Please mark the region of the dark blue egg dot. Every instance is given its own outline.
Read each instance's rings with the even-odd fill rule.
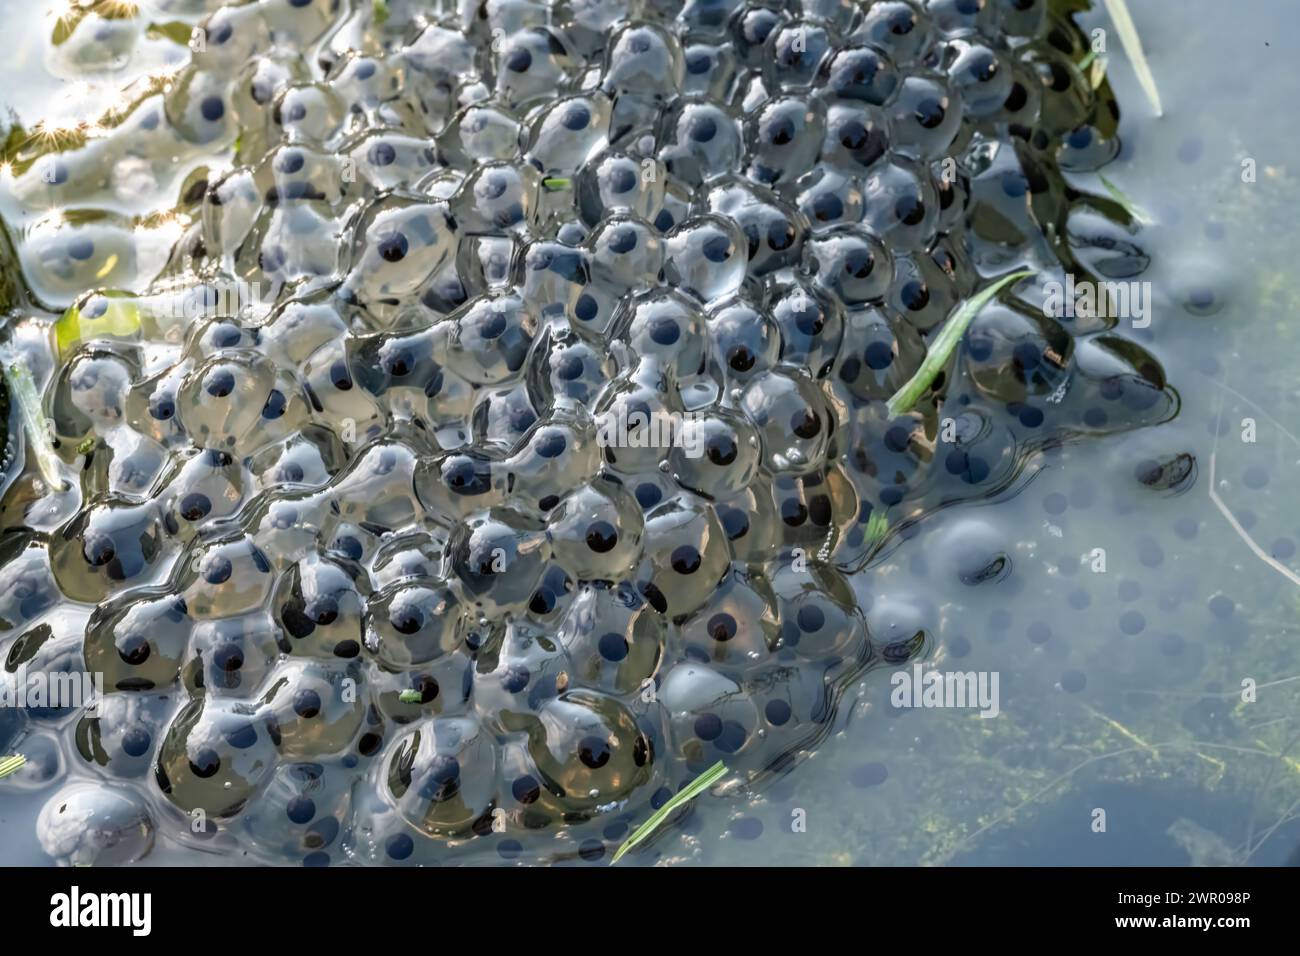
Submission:
[[[1009,171],[1002,174],[1001,179],[1001,185],[1004,193],[1011,198],[1019,198],[1024,196],[1027,190],[1028,184],[1027,180],[1021,172]]]
[[[844,208],[842,200],[831,192],[819,194],[813,201],[813,214],[816,219],[823,222],[831,221],[843,216]]]
[[[527,686],[531,679],[531,674],[528,668],[520,664],[516,663],[508,665],[502,677],[502,686],[509,693],[519,693]]]
[[[215,96],[211,96],[203,100],[200,107],[201,113],[204,119],[210,122],[214,122],[220,119],[224,114],[224,105],[221,99]]]
[[[203,568],[203,577],[206,582],[213,585],[222,584],[230,578],[233,568],[231,561],[223,556],[217,555],[204,562]]]
[[[628,642],[622,634],[611,632],[605,634],[599,639],[598,646],[601,656],[608,661],[616,662],[624,660],[628,653]]]
[[[196,521],[206,516],[211,511],[211,503],[207,496],[196,492],[184,496],[180,502],[180,515],[188,521]]]
[[[305,719],[309,719],[319,714],[322,702],[318,693],[313,690],[301,690],[294,695],[293,702],[293,707],[296,714]]]
[[[725,262],[732,254],[734,247],[730,238],[725,235],[714,235],[704,240],[701,248],[706,259],[715,263]]]
[[[167,394],[154,393],[149,399],[149,412],[154,419],[164,421],[173,417],[175,413],[175,401]]]
[[[1171,634],[1161,639],[1160,644],[1160,649],[1162,654],[1172,657],[1177,656],[1182,653],[1185,647],[1186,643],[1185,639],[1179,635]]]
[[[690,545],[683,545],[673,550],[670,556],[670,563],[672,567],[678,574],[687,575],[695,573],[701,567],[702,559],[700,553],[696,548]]]
[[[511,789],[512,795],[517,802],[526,805],[533,803],[540,798],[541,792],[540,783],[531,775],[526,774],[517,778],[512,782]]]
[[[662,493],[657,485],[648,482],[644,482],[636,487],[635,495],[639,505],[644,509],[650,508],[657,504],[662,498]]]
[[[651,324],[650,337],[657,345],[670,346],[677,342],[680,337],[680,327],[674,319],[666,317],[656,318]]]
[[[579,854],[580,858],[587,862],[596,862],[600,860],[604,857],[606,851],[604,845],[600,840],[594,839],[590,839],[583,841],[579,848]]]
[[[400,861],[409,858],[414,850],[414,842],[408,834],[397,834],[388,838],[385,844],[385,850],[389,858]]]
[[[703,143],[711,141],[717,134],[717,124],[712,117],[700,115],[692,117],[688,124],[688,134],[693,141]]]
[[[619,167],[612,170],[609,177],[610,186],[613,192],[621,194],[628,192],[635,188],[637,179],[634,170],[624,167]]]
[[[611,251],[617,254],[625,254],[634,250],[637,245],[637,236],[634,229],[628,228],[617,228],[611,231],[608,244]]]
[[[1130,610],[1121,615],[1119,621],[1119,625],[1122,632],[1128,635],[1135,635],[1142,632],[1145,629],[1146,623],[1145,617],[1138,611],[1134,610]]]
[[[1216,594],[1208,601],[1208,607],[1213,616],[1220,620],[1226,620],[1233,616],[1235,609],[1235,602],[1227,596],[1222,594]]]
[[[570,353],[562,356],[556,364],[556,374],[562,381],[574,381],[583,375],[584,367],[583,359],[578,355]]]
[[[574,131],[579,131],[585,129],[590,121],[590,111],[584,106],[579,104],[570,107],[563,112],[562,121],[565,128]]]
[[[508,69],[514,72],[521,73],[527,71],[530,67],[532,63],[532,57],[530,51],[523,47],[515,47],[506,55],[506,65]]]
[[[314,802],[307,796],[297,796],[290,800],[286,807],[286,814],[290,821],[296,824],[304,824],[309,822],[316,816],[316,808]]]
[[[222,398],[228,396],[235,388],[235,377],[229,369],[219,368],[209,373],[205,380],[205,391],[213,397]]]
[[[715,747],[723,753],[736,753],[743,747],[748,737],[748,733],[742,725],[735,721],[724,721],[721,732],[713,742]]]
[[[67,248],[69,256],[74,260],[83,261],[90,259],[94,254],[94,243],[89,239],[82,236],[71,241]]]
[[[797,615],[797,622],[800,630],[809,633],[821,630],[825,623],[825,615],[821,609],[812,605],[806,605],[800,609]]]
[[[1070,693],[1077,693],[1083,690],[1086,685],[1086,677],[1083,672],[1076,670],[1070,670],[1063,674],[1061,680],[1061,685],[1063,689]]]
[[[379,240],[378,249],[381,256],[385,261],[392,263],[402,260],[408,252],[408,241],[402,233],[396,232],[385,236]]]
[[[391,144],[384,142],[380,142],[373,145],[370,150],[368,155],[370,163],[377,167],[382,167],[390,165],[396,160],[396,150]]]
[[[738,839],[749,841],[758,839],[763,831],[763,823],[756,817],[743,817],[733,822],[730,827],[730,833]]]
[[[723,722],[717,714],[707,713],[697,717],[694,723],[694,733],[698,738],[707,742],[715,740],[722,734]]]
[[[591,295],[584,293],[579,298],[575,306],[575,315],[581,321],[588,322],[594,319],[598,312],[598,306],[596,301]]]
[[[712,616],[707,623],[706,630],[713,639],[720,642],[725,642],[734,638],[737,632],[737,623],[732,615],[724,613],[719,613]]]
[[[257,732],[251,724],[246,724],[227,733],[225,740],[233,747],[237,749],[248,749],[257,743]]]
[[[792,713],[790,705],[785,700],[773,699],[767,702],[764,709],[765,716],[768,722],[774,726],[782,726],[788,722]]]
[[[1164,561],[1164,551],[1154,539],[1149,537],[1143,537],[1138,544],[1138,554],[1140,562],[1145,566],[1151,568],[1159,566]]]
[[[544,458],[556,458],[565,451],[566,443],[564,434],[558,430],[549,430],[539,434],[534,444],[537,454]]]
[[[849,774],[852,785],[859,788],[867,788],[880,785],[887,779],[888,775],[887,769],[883,763],[873,762],[856,768]]]
[[[504,860],[513,860],[518,858],[523,852],[523,845],[516,840],[512,839],[501,840],[497,847],[497,852]]]
[[[1054,492],[1047,495],[1043,500],[1043,504],[1044,510],[1053,515],[1058,515],[1063,513],[1068,507],[1068,500],[1065,495]]]
[[[128,756],[135,757],[141,756],[148,751],[152,741],[151,736],[148,731],[140,727],[134,727],[127,731],[122,738],[122,744],[123,750]]]
[[[748,515],[741,509],[722,505],[718,510],[721,521],[729,540],[736,540],[746,535],[750,526]]]
[[[588,735],[578,742],[578,755],[580,762],[591,769],[599,769],[608,763],[612,755],[612,750],[608,741],[601,737],[594,735]]]

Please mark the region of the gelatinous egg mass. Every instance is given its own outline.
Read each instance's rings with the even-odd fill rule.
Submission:
[[[1019,263],[1059,279],[1068,242],[1109,275],[1116,260],[1146,262],[1134,233],[1077,203],[1060,170],[1104,163],[1115,147],[1098,131],[1087,149],[1061,146],[1075,130],[1114,129],[1109,86],[1096,91],[1061,50],[1085,43],[1079,27],[1041,1],[519,2],[477,5],[262,0],[236,5],[173,4],[162,27],[119,4],[110,20],[78,13],[56,31],[58,68],[123,86],[110,111],[84,126],[32,138],[0,175],[18,268],[48,334],[18,341],[40,386],[66,488],[50,489],[5,433],[5,511],[33,532],[0,555],[0,660],[50,668],[73,659],[104,678],[104,702],[76,720],[75,775],[112,784],[70,783],[40,820],[42,846],[65,861],[107,863],[146,857],[159,833],[187,845],[235,848],[268,862],[418,864],[463,858],[598,859],[671,794],[719,760],[750,783],[790,768],[827,735],[845,682],[868,667],[901,664],[922,642],[872,626],[854,596],[853,578],[895,522],[1006,487],[1026,452],[1062,434],[1077,437],[1159,421],[1173,404],[1160,364],[1103,317],[1049,318],[1026,281],[981,310],[952,359],[912,409],[891,418],[885,401],[913,377],[954,308]],[[1008,557],[978,535],[944,565],[955,592],[1002,574]],[[68,712],[34,710],[21,719],[40,725]]]

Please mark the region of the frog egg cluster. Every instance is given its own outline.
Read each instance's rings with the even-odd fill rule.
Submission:
[[[1171,399],[1158,363],[1104,320],[1045,318],[1029,282],[983,311],[953,367],[914,411],[890,419],[883,402],[918,370],[933,331],[990,276],[1027,265],[1046,277],[1085,270],[1091,248],[1116,257],[1119,226],[1063,178],[1113,157],[1116,104],[1080,74],[1084,36],[1042,0],[920,0],[648,3],[632,0],[415,5],[258,0],[201,16],[190,54],[164,91],[141,96],[108,134],[31,163],[7,184],[19,203],[101,204],[105,215],[54,231],[31,228],[17,250],[35,296],[62,306],[47,402],[63,450],[93,445],[80,476],[81,505],[0,569],[2,632],[39,659],[63,646],[45,638],[57,599],[85,609],[71,636],[111,693],[76,729],[83,760],[182,839],[229,838],[273,860],[433,863],[469,845],[591,858],[716,760],[749,777],[788,767],[827,733],[844,681],[875,661],[901,662],[920,645],[870,636],[850,576],[872,550],[872,514],[910,521],[940,500],[988,495],[1011,479],[1028,449],[1056,437],[1130,427],[1166,415]],[[125,213],[145,182],[178,195],[162,256],[147,225]],[[636,441],[619,422],[679,422],[674,441]],[[127,50],[145,34],[120,22],[113,36]],[[64,56],[99,42],[75,28]],[[940,414],[954,434],[934,442]]]

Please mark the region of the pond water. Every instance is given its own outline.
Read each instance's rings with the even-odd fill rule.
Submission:
[[[1157,359],[1177,403],[1162,424],[1043,443],[996,492],[964,500],[931,495],[915,523],[892,518],[882,545],[845,579],[875,647],[896,648],[922,635],[906,662],[875,662],[849,681],[821,738],[797,749],[801,759],[748,787],[734,774],[627,863],[711,865],[1278,865],[1300,861],[1300,508],[1300,387],[1291,371],[1300,302],[1292,277],[1300,183],[1294,127],[1279,110],[1300,95],[1300,28],[1288,5],[1264,0],[1141,0],[1131,5],[1164,111],[1157,117],[1104,10],[1068,2],[1082,31],[1107,30],[1106,79],[1120,106],[1117,155],[1101,172],[1149,220],[1095,254],[1148,260],[1149,310],[1117,330]],[[100,73],[62,60],[49,39],[61,4],[0,1],[11,57],[0,63],[0,100],[14,123],[30,128],[36,116],[97,116],[124,85],[120,64]],[[97,780],[75,748],[75,719],[25,720],[0,707],[0,751],[25,753],[29,766],[0,782],[0,864],[51,864],[38,836],[38,817],[53,794],[76,779]],[[995,708],[897,706],[897,684],[919,667],[996,679]],[[149,864],[243,863],[247,848],[219,840],[207,847],[159,817]],[[152,222],[157,241],[136,244],[134,261],[97,285],[140,289],[167,260],[168,225]],[[87,284],[75,277],[62,289],[55,268],[24,278],[52,312],[32,307],[11,321],[53,321]],[[6,178],[0,214],[20,244],[38,242],[48,211],[25,201]],[[553,860],[543,842],[506,854],[495,835],[454,857],[474,862]],[[130,55],[137,75],[163,69],[180,47],[160,29]],[[646,812],[606,827],[600,852],[560,853],[562,863],[599,864]],[[1103,192],[1097,174],[1079,169],[1063,179],[1082,192]],[[329,862],[365,861],[366,838],[355,838]],[[13,543],[23,521],[12,502],[3,512],[5,540]],[[392,820],[372,807],[365,825],[382,835]],[[373,798],[363,780],[350,795],[359,814]],[[193,2],[171,11],[190,24],[204,8]],[[17,630],[0,636],[0,650],[12,657]],[[686,754],[683,767],[699,773],[699,754]],[[343,801],[327,784],[315,799]],[[187,171],[166,192],[173,203]],[[972,560],[998,554],[996,569]],[[107,219],[141,212],[104,209]]]

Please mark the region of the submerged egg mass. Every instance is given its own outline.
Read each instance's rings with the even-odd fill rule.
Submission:
[[[915,410],[890,419],[883,401],[910,379],[950,310],[1015,261],[1064,269],[1037,223],[1066,220],[1070,201],[1050,141],[1109,107],[1045,37],[1078,26],[1027,4],[872,3],[505,3],[410,13],[406,5],[257,1],[201,16],[191,54],[166,91],[145,97],[116,127],[13,179],[19,204],[137,204],[143,182],[180,196],[169,253],[117,212],[57,244],[38,229],[17,245],[26,279],[44,301],[68,306],[51,336],[59,364],[48,390],[61,447],[99,440],[81,475],[83,506],[47,535],[42,555],[0,569],[33,575],[0,640],[31,632],[59,594],[85,608],[84,661],[105,677],[110,704],[78,725],[86,765],[112,775],[123,859],[147,854],[156,827],[194,845],[221,838],[271,862],[421,864],[475,853],[601,859],[606,843],[718,759],[750,781],[787,768],[826,736],[841,689],[868,665],[900,662],[892,634],[873,635],[849,584],[879,539],[867,529],[873,514],[992,493],[1046,435],[1132,427],[1163,415],[1169,392],[1156,360],[1111,329],[1047,318],[1008,295],[981,313],[960,353]],[[949,560],[953,587],[998,578],[1007,557],[978,533]],[[85,855],[52,810],[41,838],[62,855]],[[958,408],[946,448],[933,446],[935,410]]]

